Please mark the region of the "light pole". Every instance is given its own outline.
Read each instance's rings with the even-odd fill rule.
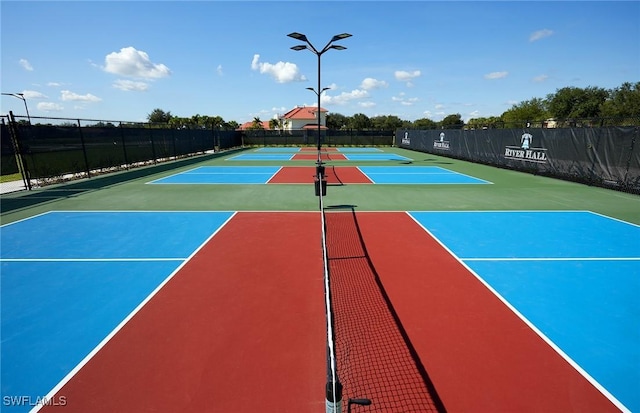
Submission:
[[[23,93],[0,93],[3,95],[12,96],[22,100],[24,102],[25,108],[27,114],[29,125],[31,125],[31,121],[27,105],[26,98],[25,98]]]
[[[317,169],[318,178],[320,179],[324,178],[324,167],[322,166],[321,153],[321,93],[329,88],[321,89],[321,56],[330,49],[341,50],[346,50],[345,46],[333,44],[333,42],[351,37],[351,34],[345,33],[334,35],[328,43],[319,52],[312,44],[305,35],[297,32],[294,32],[287,35],[287,36],[306,43],[304,44],[294,46],[290,48],[296,51],[308,49],[316,55],[317,55],[317,62],[318,74],[317,89],[307,88],[317,94],[317,129],[318,134],[317,139],[317,148],[318,152]]]

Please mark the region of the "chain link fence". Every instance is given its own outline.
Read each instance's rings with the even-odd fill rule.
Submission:
[[[3,118],[0,126],[2,166],[2,176],[21,173],[26,188],[30,189],[32,185],[43,185],[143,166],[241,146],[240,134],[235,131],[220,130],[216,128],[171,128],[165,124],[99,121],[72,119],[30,117],[28,121],[19,120],[11,114]]]

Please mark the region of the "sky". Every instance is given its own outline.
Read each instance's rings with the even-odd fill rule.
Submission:
[[[346,50],[331,49],[321,55],[321,88],[331,88],[321,94],[323,108],[349,117],[361,112],[369,117],[391,115],[410,121],[427,118],[438,121],[450,114],[459,114],[465,119],[500,115],[515,104],[535,98],[543,98],[563,87],[599,87],[611,90],[625,82],[640,82],[640,1],[370,1],[22,1],[0,1],[1,38],[0,85],[1,93],[22,93],[25,99],[1,95],[0,114],[26,115],[25,101],[31,116],[120,121],[144,121],[156,107],[177,116],[210,115],[242,124],[257,117],[265,121],[299,106],[317,106],[317,91],[319,57],[309,50],[294,51],[290,47],[305,43],[286,36],[292,32],[303,33],[318,51],[337,34],[348,33],[353,36],[335,42]]]

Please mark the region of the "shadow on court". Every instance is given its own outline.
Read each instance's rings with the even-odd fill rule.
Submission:
[[[155,165],[136,168],[121,172],[116,172],[61,184],[53,185],[46,187],[3,195],[0,205],[0,213],[10,212],[62,199],[71,198],[82,194],[117,185],[148,176],[201,162],[223,156],[227,156],[234,151],[197,156],[179,160],[161,163]]]

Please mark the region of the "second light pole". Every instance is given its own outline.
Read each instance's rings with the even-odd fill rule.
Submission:
[[[287,36],[306,43],[304,44],[294,46],[290,48],[296,51],[308,49],[317,56],[318,79],[317,88],[318,89],[306,88],[313,91],[317,94],[317,146],[318,156],[316,169],[318,178],[321,181],[325,181],[325,184],[322,189],[323,195],[326,193],[326,180],[324,180],[324,166],[322,165],[321,150],[321,96],[322,92],[330,88],[321,89],[321,56],[327,51],[331,49],[340,50],[346,50],[345,46],[333,44],[333,42],[353,36],[348,33],[344,33],[333,36],[331,40],[320,50],[316,49],[303,33],[294,32],[287,35]]]

